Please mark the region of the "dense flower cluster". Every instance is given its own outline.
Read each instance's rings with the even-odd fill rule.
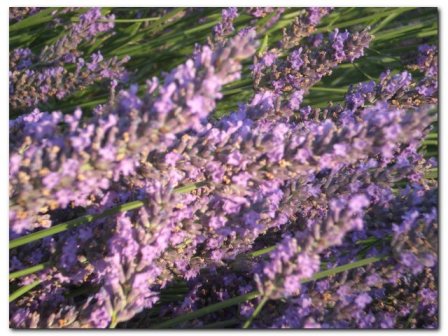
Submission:
[[[281,45],[285,49],[289,49],[295,46],[299,45],[302,39],[311,35],[315,31],[316,27],[320,22],[322,18],[329,14],[333,8],[327,7],[310,7],[305,9],[303,13],[295,18],[294,22],[290,26],[283,29],[283,37]],[[320,39],[321,35],[320,34],[316,36],[316,40]]]
[[[248,296],[239,306],[230,306],[171,325],[188,328],[212,326],[216,321],[228,320],[229,325],[263,328],[438,328],[438,264],[437,183],[424,175],[437,164],[435,159],[426,159],[418,150],[435,119],[431,111],[437,100],[438,48],[423,44],[411,68],[421,72],[415,81],[408,70],[398,74],[386,72],[376,81],[357,84],[348,89],[344,103],[318,110],[302,103],[311,88],[341,63],[351,63],[362,56],[373,38],[367,30],[352,32],[335,29],[327,35],[314,34],[316,26],[331,8],[307,8],[285,29],[278,48],[270,48],[255,56],[259,37],[252,27],[234,33],[237,8],[223,9],[221,22],[213,28],[209,45],[198,46],[191,57],[161,77],[149,78],[143,92],[136,84],[112,97],[108,103],[97,107],[89,117],[80,108],[71,113],[33,111],[10,121],[10,239],[14,242],[56,228],[55,234],[24,242],[10,251],[10,270],[13,274],[37,265],[41,268],[10,279],[14,289],[38,283],[30,292],[10,302],[10,325],[15,328],[54,328],[161,327],[171,319],[235,297]],[[122,80],[125,60],[104,60],[99,51],[87,63],[76,47],[113,28],[113,17],[103,17],[98,9],[91,9],[69,27],[70,32],[36,56],[28,49],[14,49],[10,55],[10,105],[33,107],[53,96],[62,98],[73,90],[105,78]],[[217,121],[212,117],[225,85],[241,79],[244,61],[252,59],[253,97]],[[255,18],[275,17],[281,10],[270,8],[252,8],[245,10]],[[72,221],[84,215],[91,220],[62,228],[59,223]],[[70,74],[63,66],[73,64],[77,70]],[[369,257],[373,261],[349,269]],[[47,64],[32,70],[35,62]]]
[[[364,50],[369,44],[372,38],[368,31],[357,32],[352,34],[347,31],[341,33],[337,29],[326,38],[322,36],[305,49],[305,45],[292,48],[313,31],[302,26],[313,27],[319,22],[320,16],[326,13],[326,9],[320,11],[317,19],[310,20],[309,16],[296,20],[293,25],[292,33],[287,34],[283,39],[281,48],[266,51],[253,67],[254,84],[258,90],[272,94],[276,97],[276,105],[281,105],[281,100],[286,101],[286,106],[293,111],[299,108],[304,96],[308,93],[309,89],[324,77],[331,74],[333,69],[343,62],[352,62],[364,55]],[[282,52],[289,50],[288,57],[280,57]]]
[[[66,34],[57,40],[54,44],[47,46],[37,56],[28,48],[19,48],[11,51],[10,60],[9,82],[10,94],[10,107],[15,110],[24,110],[46,102],[52,97],[60,100],[76,91],[106,79],[113,83],[126,78],[126,74],[123,65],[128,61],[127,57],[120,60],[115,57],[111,59],[105,59],[99,51],[91,55],[89,59],[84,59],[79,48],[81,44],[90,43],[98,35],[110,31],[114,26],[114,16],[103,16],[98,8],[92,8],[80,16],[79,21],[70,25]]]
[[[13,23],[18,22],[22,20],[26,17],[31,16],[37,13],[42,9],[38,7],[11,7],[9,13],[9,19],[10,23]]]
[[[213,30],[215,37],[215,39],[220,40],[234,31],[233,22],[238,15],[238,11],[236,7],[231,7],[227,9],[223,9],[222,14],[222,19],[220,23],[215,26]]]

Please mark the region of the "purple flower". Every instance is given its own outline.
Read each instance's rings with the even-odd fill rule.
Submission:
[[[336,61],[340,62],[343,61],[346,56],[344,45],[345,41],[349,38],[349,34],[348,31],[341,33],[340,34],[339,29],[336,28],[333,33],[330,34],[330,40],[335,53],[335,57]]]
[[[240,166],[243,162],[241,153],[237,150],[236,150],[231,153],[230,154],[227,159],[227,163],[234,166]]]
[[[356,305],[360,308],[363,309],[364,307],[372,302],[372,299],[368,294],[364,293],[359,295],[358,295],[356,299],[355,300]]]
[[[295,70],[300,70],[301,67],[304,63],[301,57],[301,55],[303,48],[299,48],[299,49],[293,51],[290,56],[291,67]]]
[[[303,100],[304,92],[303,90],[297,90],[292,93],[289,103],[289,107],[293,110],[298,110],[300,107]]]
[[[92,310],[90,318],[90,322],[93,328],[107,328],[109,325],[111,320],[111,316],[110,316],[108,311],[107,310],[104,306],[100,306],[95,309]]]
[[[218,40],[222,39],[224,36],[229,34],[234,31],[233,23],[234,19],[238,16],[238,11],[236,7],[230,7],[222,10],[222,17],[221,22],[216,25],[213,30],[215,35],[215,38]]]
[[[369,205],[369,201],[365,195],[357,195],[353,197],[352,197],[350,201],[349,206],[351,211],[357,213],[361,211]]]

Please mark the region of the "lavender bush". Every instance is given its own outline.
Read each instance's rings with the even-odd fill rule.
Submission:
[[[387,15],[404,20],[400,14],[420,16],[423,26],[435,19],[433,11],[401,9],[366,14],[370,26],[350,23],[351,11],[337,8],[207,8],[185,9],[11,8],[10,13],[11,40],[10,65],[10,183],[10,328],[438,328],[438,211],[437,150],[438,49],[428,32],[423,39],[410,35],[399,48],[411,48],[395,68],[372,67],[369,74],[362,69],[377,52],[375,40],[385,49],[394,29],[401,29]],[[37,27],[49,35],[43,43],[29,37],[28,27]],[[186,28],[193,22],[201,23],[195,29]],[[341,87],[324,86],[331,81]]]

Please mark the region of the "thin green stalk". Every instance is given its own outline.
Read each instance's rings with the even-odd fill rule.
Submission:
[[[259,314],[269,299],[269,295],[265,295],[257,306],[256,308],[249,319],[244,323],[243,328],[244,329],[248,329],[252,323],[253,321]]]
[[[111,322],[108,328],[110,329],[114,329],[118,323],[116,313],[115,311],[112,313]]]
[[[174,192],[179,193],[188,193],[192,191],[202,187],[206,185],[207,183],[204,181],[200,182],[199,182],[186,185],[174,189]]]
[[[438,177],[438,170],[436,167],[435,169],[431,169],[426,172],[425,173],[425,178],[432,179],[437,179]]]
[[[381,256],[377,257],[372,257],[359,260],[352,263],[347,264],[339,266],[334,268],[319,272],[312,276],[311,278],[302,280],[302,283],[306,283],[312,281],[318,280],[331,276],[335,275],[339,273],[351,270],[355,268],[361,267],[383,260],[387,258],[387,256]]]
[[[214,304],[197,310],[177,317],[173,319],[154,325],[151,329],[157,329],[168,328],[173,327],[180,323],[184,322],[201,317],[210,313],[233,306],[233,305],[237,305],[246,301],[254,299],[260,295],[258,291],[254,291],[240,296],[229,299],[225,301]]]
[[[144,205],[144,201],[134,201],[111,208],[100,214],[92,215],[87,215],[62,223],[49,228],[26,235],[10,241],[9,245],[9,249],[11,249],[36,241],[68,230],[90,222],[123,212],[138,209]],[[204,185],[204,182],[199,182],[175,188],[173,192],[182,193],[187,193]]]
[[[92,215],[87,215],[62,223],[49,228],[44,230],[38,231],[22,237],[10,241],[9,245],[9,249],[11,249],[36,241],[74,228],[80,225],[92,222],[99,219],[122,212],[126,211],[130,211],[142,207],[144,203],[143,201],[133,201],[110,209],[100,214]]]
[[[172,19],[181,12],[185,10],[185,8],[175,8],[147,27],[141,29],[133,36],[129,40],[129,35],[115,41],[104,49],[108,52],[114,55],[117,55],[117,51],[128,48],[130,44],[136,44],[146,37],[150,36],[154,40],[154,36],[161,31],[172,25],[176,24],[177,25],[188,22],[188,20],[179,21],[179,19],[173,20]],[[147,54],[145,58],[147,62]]]
[[[32,274],[39,271],[43,270],[49,266],[51,264],[48,262],[44,263],[42,263],[31,267],[14,272],[9,274],[9,280],[12,280],[16,278],[22,277],[26,275]]]
[[[186,322],[229,307],[240,304],[258,297],[262,294],[258,291],[254,291],[249,293],[226,300],[197,310],[174,318],[170,320],[157,324],[151,327],[153,329],[172,328],[181,323]],[[373,257],[364,259],[348,264],[340,266],[327,270],[316,273],[310,278],[301,280],[301,283],[305,283],[317,280],[338,274],[349,270],[367,265],[387,258],[387,256],[380,256],[378,257]]]
[[[114,20],[106,19],[102,19],[96,21],[98,22],[108,22],[112,21],[115,23],[130,23],[141,22],[156,21],[160,19],[160,17],[152,17],[148,18],[132,19],[112,19]],[[74,22],[78,22],[81,20],[78,18],[72,18],[71,21]]]
[[[51,264],[48,260],[48,262],[43,263],[24,269],[15,272],[10,274],[9,277],[10,280],[17,278],[23,277],[23,276],[35,273],[46,269],[46,268],[51,266]],[[178,286],[174,286],[167,289],[164,289],[164,292],[170,293],[176,291],[182,291],[186,292],[188,288],[186,285],[182,284]],[[79,292],[75,290],[76,291],[71,294],[78,295],[84,293],[83,291],[89,290],[92,288],[86,288],[82,287],[84,288]],[[190,242],[188,239],[186,242]],[[182,246],[182,244],[179,245]]]
[[[219,22],[218,20],[212,22],[208,22],[180,32],[174,31],[171,33],[163,35],[148,42],[143,45],[141,44],[127,48],[127,49],[120,52],[116,49],[115,54],[118,56],[130,55],[131,57],[137,54],[146,54],[150,51],[152,51],[156,48],[162,46],[166,48],[165,44],[169,41],[175,43],[179,42],[184,43],[185,38],[190,34],[196,33],[203,30],[208,30]]]
[[[303,9],[299,9],[301,10],[297,10],[283,15],[283,17],[285,20],[287,19],[291,20],[296,18],[295,17],[302,13],[305,10]]]
[[[348,89],[346,88],[338,88],[320,87],[312,87],[311,86],[310,91],[321,92],[331,92],[342,93],[346,93]]]
[[[266,254],[272,251],[276,248],[276,245],[272,246],[262,249],[249,253],[249,256],[253,258]]]
[[[43,280],[36,280],[36,281],[28,285],[22,287],[17,290],[9,296],[9,301],[10,303],[30,291],[34,288],[38,286],[42,281]]]

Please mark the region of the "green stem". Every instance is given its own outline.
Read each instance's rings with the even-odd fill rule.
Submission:
[[[200,182],[194,183],[178,187],[179,188],[174,189],[174,192],[182,194],[183,193],[188,193],[202,187],[206,185],[207,183],[206,181],[202,181]]]
[[[248,255],[253,258],[266,254],[272,251],[276,248],[276,245],[268,247],[267,247],[263,249],[258,250],[250,253]]]
[[[370,237],[366,239],[362,240],[357,240],[355,243],[355,245],[366,244],[371,244],[380,241],[390,241],[392,238],[391,234],[381,238],[374,237]]]
[[[10,303],[30,291],[37,286],[43,281],[41,280],[37,280],[32,283],[28,285],[22,287],[17,290],[9,296],[9,301]]]
[[[115,310],[112,314],[111,322],[108,328],[110,329],[114,329],[118,323],[117,318]]]
[[[9,249],[11,249],[36,241],[68,230],[76,227],[80,225],[92,222],[95,220],[99,219],[122,212],[137,209],[143,206],[144,202],[142,201],[135,201],[114,207],[100,214],[92,215],[87,215],[62,223],[49,228],[44,230],[38,231],[22,237],[10,241],[9,245]]]
[[[45,269],[50,266],[50,262],[45,262],[47,263],[42,263],[28,268],[17,271],[9,274],[9,279],[11,280],[25,276]],[[272,251],[276,248],[276,245],[270,246],[247,254],[248,257],[253,258],[264,255]],[[187,291],[187,287],[185,286],[177,287],[175,286],[170,288],[164,289],[164,293],[172,293],[174,292],[179,293],[183,293]],[[357,245],[362,244],[370,244],[378,241],[378,238],[374,237],[371,237],[364,240],[360,240],[354,243]],[[384,239],[389,240],[392,238],[389,236]]]
[[[98,22],[111,22],[111,21],[115,23],[132,23],[141,22],[156,21],[160,19],[160,17],[153,17],[149,18],[133,19],[112,19],[114,20],[108,19],[102,19],[96,21]],[[70,20],[73,22],[78,22],[81,20],[78,18],[74,18]]]
[[[349,88],[338,88],[320,87],[312,87],[311,86],[310,91],[321,92],[331,92],[342,93],[346,93],[348,89]]]
[[[178,316],[172,319],[155,325],[150,328],[154,329],[170,328],[182,323],[195,319],[222,309],[237,305],[252,299],[259,297],[261,293],[257,291],[253,291],[253,292],[232,298],[225,301],[214,304],[180,316]],[[356,268],[364,266],[387,258],[387,256],[381,256],[377,257],[373,257],[364,259],[348,264],[336,267],[335,268],[319,272],[310,278],[301,280],[301,283],[305,283],[317,280]]]
[[[44,263],[42,263],[31,267],[14,272],[9,274],[9,280],[10,280],[21,277],[43,270],[49,266],[51,264],[48,262]]]
[[[213,312],[242,303],[246,301],[251,300],[259,296],[259,291],[254,291],[225,301],[217,303],[183,315],[181,315],[173,319],[154,325],[151,329],[158,329],[174,327],[176,325],[180,323],[195,319]]]
[[[104,218],[111,215],[117,214],[122,212],[134,210],[140,208],[144,205],[144,201],[134,201],[111,208],[100,214],[92,215],[87,215],[62,223],[44,230],[38,231],[10,241],[9,245],[9,249],[11,249],[36,241],[68,230],[93,221]],[[205,185],[205,182],[192,183],[194,184],[187,185],[174,189],[174,192],[179,193],[186,193],[201,187]]]
[[[359,260],[352,263],[347,264],[343,265],[330,269],[316,273],[311,278],[302,280],[302,283],[319,280],[331,276],[360,267],[383,260],[387,258],[387,256],[380,256],[378,257],[372,257]]]
[[[249,319],[244,323],[243,328],[244,329],[248,329],[252,323],[253,321],[259,314],[269,299],[269,295],[265,295],[260,302],[254,311]]]

